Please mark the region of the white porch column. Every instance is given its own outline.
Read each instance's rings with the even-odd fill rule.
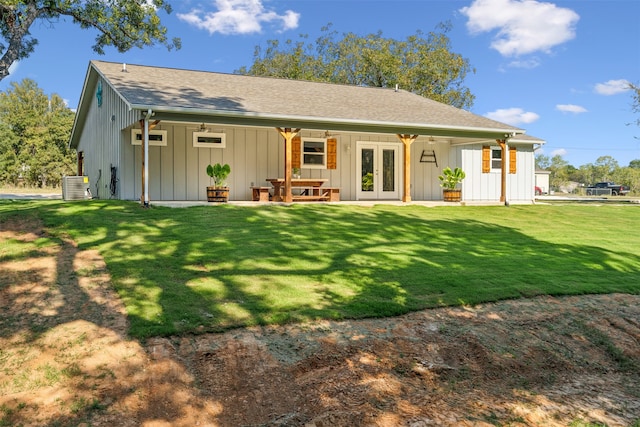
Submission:
[[[150,109],[146,114],[144,121],[143,142],[142,140],[144,154],[143,161],[143,170],[142,174],[143,178],[143,206],[148,208],[149,204],[149,200],[148,171],[148,164],[149,158],[148,154],[149,150],[149,118],[152,113]]]
[[[149,151],[149,132],[161,121],[157,120],[152,123],[149,123],[149,118],[155,114],[149,109],[144,115],[144,119],[139,121],[142,132],[142,140],[141,147],[142,153],[141,181],[141,203],[144,207],[148,207],[150,202],[149,197],[149,190],[148,179],[149,173],[148,169],[149,157],[148,153]]]

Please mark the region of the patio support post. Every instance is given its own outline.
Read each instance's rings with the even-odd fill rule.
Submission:
[[[398,138],[403,142],[404,149],[403,154],[404,161],[403,174],[404,179],[403,180],[404,184],[402,200],[404,202],[411,202],[411,195],[410,191],[411,187],[410,175],[411,153],[411,145],[418,137],[418,135],[402,134],[397,134]]]
[[[506,140],[496,140],[501,149],[501,191],[500,202],[507,204],[507,200],[506,196],[507,190],[507,175],[508,167],[507,163],[508,159],[508,148]]]
[[[284,187],[284,193],[283,201],[290,204],[293,200],[291,183],[292,171],[292,139],[300,132],[300,128],[293,130],[290,128],[279,128],[278,126],[277,130],[283,137],[285,141],[285,161],[284,180],[285,178]]]

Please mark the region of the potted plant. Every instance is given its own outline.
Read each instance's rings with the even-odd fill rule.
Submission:
[[[214,186],[207,186],[207,200],[210,202],[227,202],[229,195],[229,187],[226,186],[226,180],[230,172],[230,165],[217,163],[214,165],[208,165],[206,171],[208,176],[214,179]]]
[[[466,174],[461,168],[457,167],[453,170],[449,167],[446,167],[438,178],[441,182],[440,184],[443,190],[444,201],[458,202],[461,201],[461,190],[457,188],[458,184],[465,178]]]

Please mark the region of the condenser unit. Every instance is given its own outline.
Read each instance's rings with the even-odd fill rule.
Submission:
[[[92,199],[91,194],[89,186],[89,178],[86,176],[63,176],[62,194],[64,200],[83,200]]]

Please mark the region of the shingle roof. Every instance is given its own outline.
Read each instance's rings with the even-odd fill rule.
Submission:
[[[192,115],[262,120],[271,125],[294,127],[328,128],[328,124],[334,124],[331,129],[383,129],[390,132],[413,133],[440,135],[459,132],[470,135],[474,132],[484,134],[523,133],[522,129],[502,123],[402,90],[387,89],[218,73],[127,64],[125,73],[121,63],[91,61],[89,73],[93,67],[120,95],[130,108],[144,110],[153,109],[157,118],[171,114]]]
[[[537,137],[527,134],[519,134],[509,140],[511,142],[525,143],[542,144],[546,143],[546,141]]]

